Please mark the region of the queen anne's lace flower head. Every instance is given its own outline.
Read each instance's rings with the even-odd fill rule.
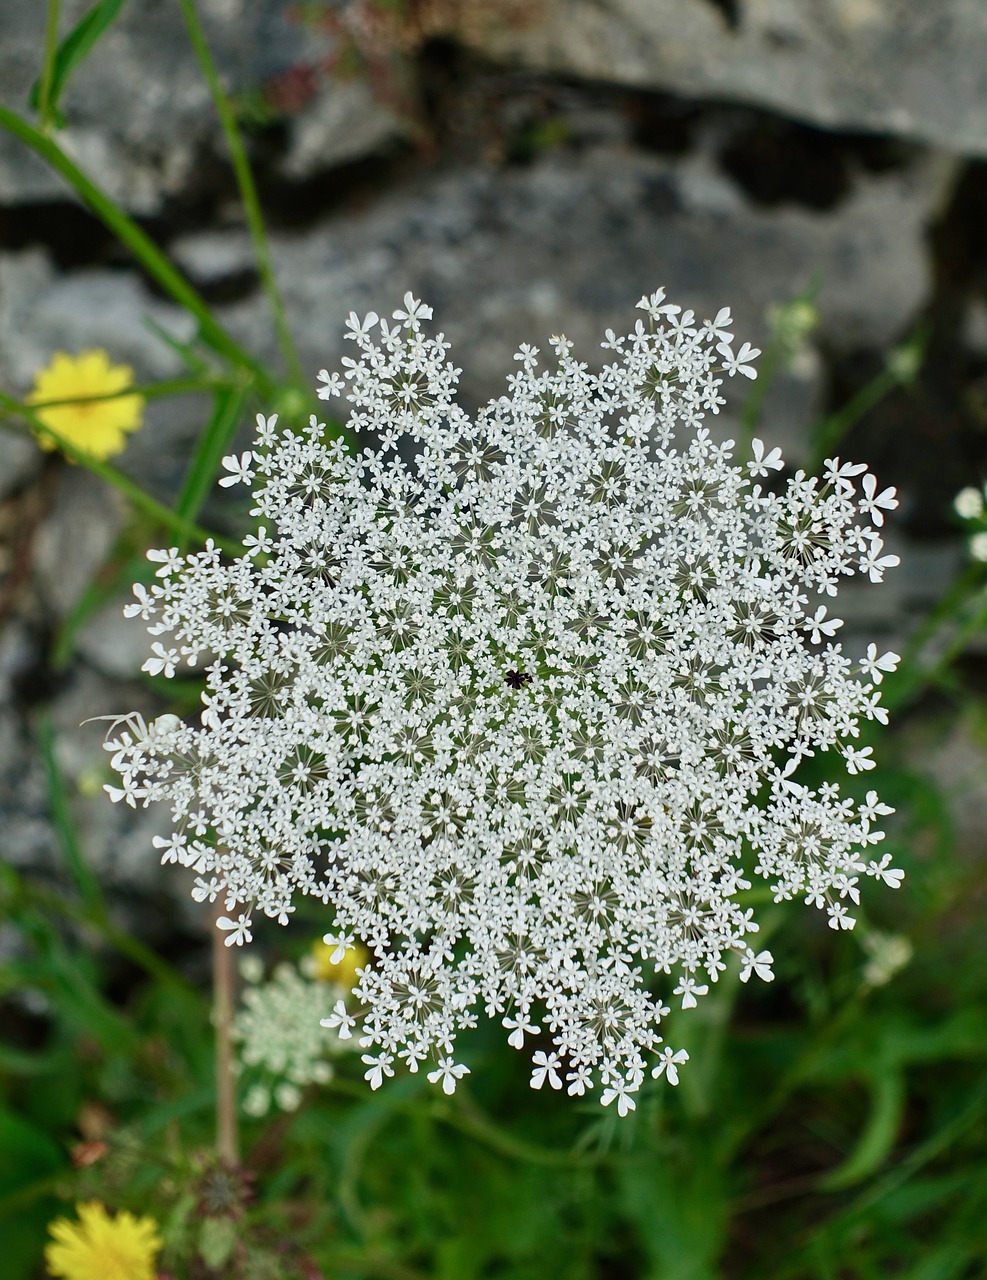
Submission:
[[[252,1079],[244,1099],[244,1111],[257,1117],[269,1111],[272,1101],[282,1110],[292,1111],[300,1104],[304,1087],[328,1082],[333,1076],[332,1060],[349,1047],[345,999],[349,992],[330,976],[324,976],[314,956],[306,955],[298,965],[280,963],[265,982],[263,963],[253,954],[248,954],[240,966],[244,986],[241,1007],[234,1021],[233,1036],[238,1043],[240,1064]],[[335,1025],[343,1031],[331,1031],[322,1015],[332,1001],[337,1004]]]
[[[409,296],[391,322],[349,317],[355,352],[339,373],[321,373],[322,398],[346,396],[360,450],[331,439],[316,418],[298,435],[261,416],[255,449],[227,461],[227,482],[251,485],[259,527],[231,564],[210,543],[201,552],[151,551],[159,580],[130,606],[156,637],[146,670],[170,676],[182,664],[208,663],[200,723],[132,721],[107,744],[123,782],[110,793],[132,805],[168,800],[176,823],[162,857],[195,868],[198,899],[223,899],[228,943],[248,941],[252,912],[287,921],[296,892],[320,897],[330,908],[339,956],[359,940],[373,954],[357,985],[366,1076],[375,1087],[402,1062],[451,1092],[467,1069],[455,1059],[458,1034],[484,1012],[501,1019],[515,1048],[536,1036],[532,1085],[581,1094],[594,1087],[626,1113],[648,1069],[674,1083],[687,1054],[664,1044],[659,1028],[672,998],[693,1007],[736,954],[744,977],[771,979],[771,952],[757,947],[758,924],[742,896],[758,874],[781,900],[799,897],[828,911],[833,928],[849,928],[864,874],[896,884],[901,873],[861,852],[882,840],[874,819],[890,812],[871,791],[859,806],[830,783],[811,791],[796,780],[804,757],[838,752],[851,775],[872,768],[871,748],[857,745],[860,721],[885,718],[876,686],[898,659],[874,650],[856,664],[833,638],[843,623],[827,611],[841,578],[863,572],[876,582],[893,563],[876,531],[896,500],[859,466],[829,460],[822,482],[799,471],[783,479],[781,452],[754,441],[752,460],[739,467],[703,424],[723,406],[720,373],[754,376],[748,343],[734,353],[729,310],[702,324],[657,293],[639,303],[645,315],[627,336],[605,335],[611,362],[595,375],[558,336],[544,366],[535,347],[521,346],[507,392],[470,419],[454,402],[457,377],[443,337],[424,333],[430,310]],[[354,1019],[340,1006],[325,1022],[347,1034]]]

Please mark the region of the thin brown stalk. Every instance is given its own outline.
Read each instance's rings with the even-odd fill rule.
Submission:
[[[240,1161],[237,1124],[232,1028],[234,1008],[235,970],[232,949],[225,945],[225,935],[216,922],[221,912],[218,904],[212,924],[212,946],[215,1040],[216,1050],[216,1143],[217,1155],[222,1162],[232,1167],[238,1166]]]

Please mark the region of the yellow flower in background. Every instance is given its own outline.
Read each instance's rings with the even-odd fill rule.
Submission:
[[[336,963],[331,960],[336,948],[319,939],[312,943],[311,954],[315,962],[314,976],[320,981],[340,985],[350,992],[357,981],[357,969],[363,968],[369,962],[369,954],[364,947],[357,945],[346,952],[344,956]]]
[[[59,1217],[48,1228],[54,1241],[45,1247],[47,1274],[67,1280],[155,1280],[154,1259],[162,1244],[155,1221],[148,1217],[137,1218],[126,1210],[111,1218],[103,1204],[96,1201],[77,1205],[78,1222]]]
[[[107,352],[101,349],[82,351],[75,357],[56,351],[49,364],[36,373],[33,389],[26,402],[31,405],[54,401],[69,402],[36,410],[37,418],[64,440],[97,459],[104,460],[122,452],[127,442],[126,433],[136,430],[141,424],[144,402],[140,395],[118,395],[133,385],[133,371],[128,365],[111,365]],[[58,440],[39,431],[39,442],[44,449],[52,450],[58,447]],[[115,397],[102,400],[89,398],[100,396]],[[75,396],[86,398],[73,402]]]

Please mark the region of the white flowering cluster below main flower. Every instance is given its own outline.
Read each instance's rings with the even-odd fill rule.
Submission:
[[[883,838],[874,821],[890,811],[872,792],[857,804],[831,783],[810,791],[795,776],[805,757],[838,752],[851,775],[872,768],[871,748],[858,745],[861,721],[885,719],[877,686],[898,659],[873,648],[856,663],[834,639],[842,621],[827,612],[841,579],[861,572],[877,582],[897,557],[884,555],[879,529],[896,500],[859,466],[828,461],[823,478],[782,474],[781,453],[756,441],[744,466],[703,425],[723,404],[721,374],[753,376],[751,346],[734,351],[729,310],[701,323],[657,293],[639,303],[644,315],[625,337],[606,332],[604,369],[593,374],[560,336],[543,365],[535,348],[522,346],[506,393],[471,418],[455,403],[457,377],[442,336],[425,333],[430,311],[409,296],[391,321],[349,318],[354,354],[337,374],[322,373],[320,396],[347,398],[355,451],[315,420],[299,434],[261,417],[255,448],[227,462],[226,482],[252,486],[256,531],[231,563],[211,544],[198,553],[152,552],[158,581],[131,605],[155,638],[146,670],[170,676],[183,665],[205,664],[207,688],[199,723],[131,721],[107,743],[122,782],[113,799],[171,805],[175,827],[162,858],[195,868],[197,899],[222,899],[229,942],[249,941],[252,912],[286,921],[298,892],[324,900],[340,952],[359,940],[373,953],[356,987],[367,1077],[375,1087],[402,1063],[451,1091],[467,1069],[457,1058],[457,1038],[483,1011],[533,1050],[532,1086],[600,1093],[626,1113],[648,1071],[675,1081],[686,1054],[665,1044],[659,1028],[673,998],[693,1007],[736,954],[744,976],[773,977],[743,893],[761,876],[779,901],[798,897],[826,909],[834,928],[850,927],[863,875],[896,884],[901,873],[865,853]],[[326,1020],[348,1034],[352,1017],[339,1009]]]

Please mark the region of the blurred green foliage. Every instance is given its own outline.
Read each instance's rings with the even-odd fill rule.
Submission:
[[[958,857],[943,796],[904,764],[882,767],[882,793],[900,808],[891,839],[895,863],[908,871],[902,890],[879,898],[880,918],[863,920],[853,934],[834,934],[797,904],[778,909],[769,924],[779,981],[763,989],[740,989],[734,972],[669,1034],[693,1056],[676,1090],[661,1082],[644,1087],[637,1112],[621,1120],[611,1109],[528,1088],[528,1068],[494,1024],[483,1023],[469,1045],[470,1084],[448,1099],[416,1077],[399,1078],[372,1094],[356,1057],[340,1060],[335,1081],[310,1091],[298,1112],[244,1123],[245,1165],[255,1179],[229,1254],[215,1272],[200,1257],[220,1229],[201,1204],[213,1123],[212,1040],[207,999],[164,964],[153,974],[88,897],[85,877],[58,893],[5,871],[0,914],[19,939],[18,957],[0,964],[0,992],[28,995],[27,1012],[7,1023],[0,1055],[0,1231],[10,1280],[34,1276],[46,1224],[59,1200],[96,1197],[158,1218],[168,1245],[161,1265],[173,1275],[252,1276],[269,1264],[281,1276],[535,1280],[550,1274],[581,1280],[786,1280],[900,1276],[918,1280],[981,1277],[987,1245],[987,1034],[987,968],[982,961],[983,866]],[[907,937],[915,958],[877,986],[866,938]],[[301,955],[320,926],[303,914],[286,932],[271,927],[259,946]],[[108,1146],[88,1169],[73,1168],[84,1133]]]
[[[174,1279],[289,1280],[845,1280],[978,1280],[987,1274],[987,976],[982,939],[987,865],[959,852],[945,796],[908,764],[963,716],[973,738],[984,739],[987,708],[959,677],[954,661],[987,622],[982,569],[973,567],[921,627],[899,673],[885,684],[897,731],[882,738],[881,795],[898,809],[887,846],[908,875],[900,892],[876,895],[854,934],[834,933],[798,904],[775,908],[769,924],[778,982],[742,990],[733,971],[669,1035],[692,1055],[678,1088],[648,1082],[630,1116],[528,1086],[528,1069],[494,1024],[483,1023],[471,1039],[468,1084],[448,1099],[417,1077],[398,1078],[372,1094],[356,1055],[342,1061],[330,1085],[309,1090],[299,1111],[263,1121],[243,1119],[244,1171],[232,1175],[211,1157],[215,1092],[210,1002],[205,990],[120,927],[86,858],[47,721],[36,725],[63,869],[57,884],[0,867],[0,1231],[3,1280],[39,1276],[46,1224],[78,1199],[93,1198],[157,1218],[167,1243],[159,1265]],[[51,134],[63,85],[123,6],[104,0],[59,44],[57,1],[48,0],[48,35],[37,95],[39,123],[0,107],[0,123],[53,165],[163,289],[198,320],[197,340],[177,349],[189,376],[143,394],[203,391],[214,404],[178,495],[166,507],[112,467],[75,457],[131,498],[136,516],[55,637],[53,664],[68,667],[84,619],[147,569],[140,552],[165,526],[186,542],[206,533],[195,525],[237,425],[251,407],[308,409],[312,391],[301,385],[236,115],[217,78],[191,0],[180,1],[226,134],[288,373],[272,373],[241,348],[152,242],[65,154]],[[870,387],[819,429],[815,451],[822,457],[879,398],[914,377],[923,339],[918,334]],[[813,287],[778,314],[777,339],[741,423],[752,434],[768,378],[811,329]],[[257,944],[270,954],[301,955],[321,929],[317,914],[301,910],[289,930],[263,932]],[[5,393],[3,421],[31,429],[31,410]],[[190,973],[205,973],[206,943],[187,955]]]

